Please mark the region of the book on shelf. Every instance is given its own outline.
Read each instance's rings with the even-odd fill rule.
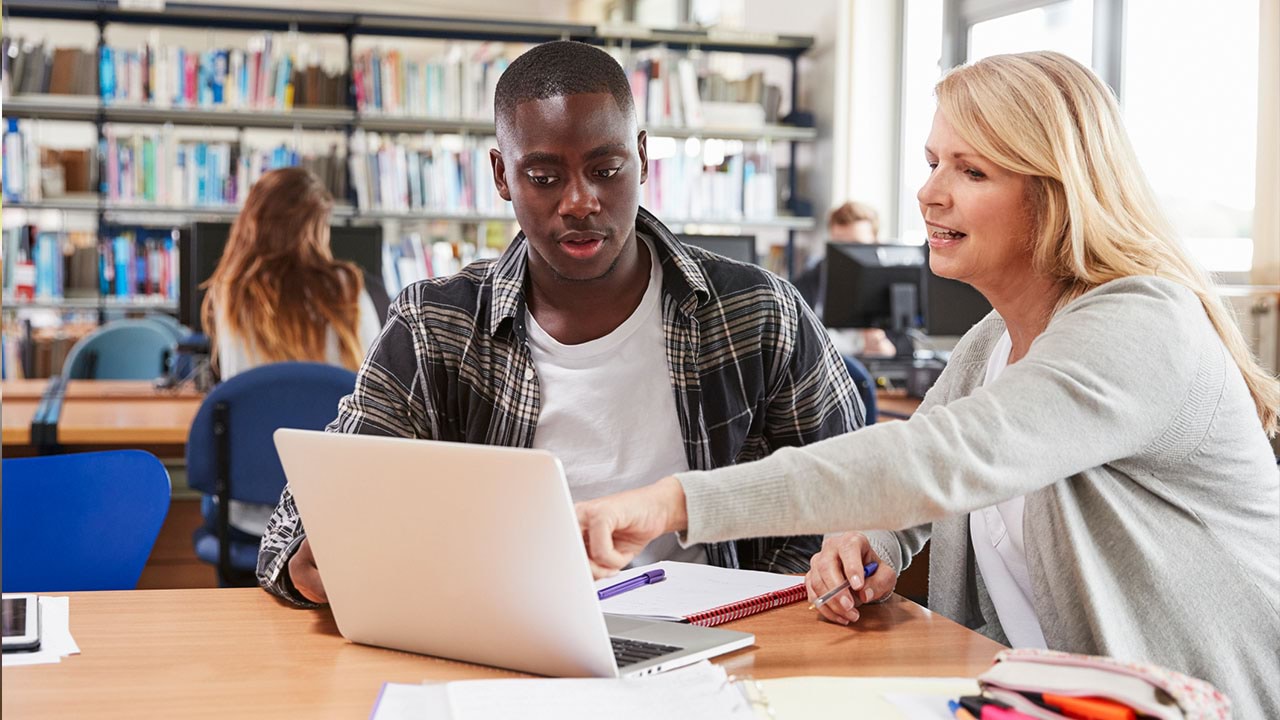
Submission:
[[[663,561],[626,570],[615,577],[597,581],[596,588],[600,590],[655,569],[662,569],[665,573],[665,580],[601,600],[601,610],[606,613],[655,620],[682,622],[705,626],[714,626],[798,601],[807,596],[803,577],[682,562]]]
[[[439,139],[429,134],[418,136],[401,135],[393,137],[357,129],[352,136],[352,164],[350,174],[358,209],[403,212],[419,211],[453,214],[514,215],[510,205],[499,196],[493,183],[488,151],[496,143],[491,139],[462,139],[457,136],[445,136]]]
[[[207,141],[179,139],[170,123],[163,126],[124,130],[112,125],[106,126],[101,151],[104,173],[101,190],[110,203],[173,206],[210,206],[233,205],[243,201],[247,189],[268,170],[301,165],[312,170],[322,179],[335,198],[343,198],[346,194],[344,163],[335,144],[325,153],[305,154],[285,144],[262,148],[234,141]]]
[[[40,167],[40,151],[37,146],[31,121],[10,118],[5,121],[5,129],[3,141],[3,197],[6,202],[39,202],[43,197]]]
[[[133,300],[142,298],[167,301],[177,301],[179,264],[175,230],[137,229],[119,229],[112,235],[103,239],[98,248],[98,266],[99,292],[102,297]]]
[[[7,99],[20,94],[49,94],[92,95],[96,93],[97,73],[94,50],[71,47],[48,47],[44,41],[33,42],[20,37],[4,36],[3,43],[3,97]]]
[[[486,223],[480,226],[435,221],[430,223],[425,233],[416,231],[403,233],[398,240],[383,243],[383,281],[389,293],[395,295],[414,282],[454,274],[475,260],[499,256],[510,238],[508,222]]]
[[[492,120],[494,92],[498,78],[510,63],[510,50],[502,43],[473,43],[451,42],[434,52],[424,50],[419,53],[399,49],[367,48],[356,53],[353,60],[352,77],[357,109],[363,114],[429,118]]]
[[[345,107],[347,103],[347,73],[326,67],[318,54],[270,33],[250,37],[246,48],[219,48],[199,50],[160,44],[157,38],[135,47],[103,46],[99,60],[99,94],[105,103],[149,104],[159,108],[185,108],[288,111],[299,107]]]
[[[18,305],[24,302],[56,300],[78,296],[95,296],[97,288],[95,236],[90,232],[65,232],[42,230],[33,225],[23,225],[3,230],[3,296]]]
[[[769,141],[747,142],[713,139],[699,140],[691,138],[682,142],[653,140],[650,144],[648,181],[641,187],[643,205],[661,218],[674,221],[688,219],[735,222],[772,219],[777,216],[776,171]]]
[[[640,122],[646,126],[697,128],[708,126],[754,129],[769,123],[777,123],[780,115],[781,89],[765,82],[762,71],[753,72],[740,79],[730,79],[708,67],[704,54],[679,53],[665,48],[649,48],[628,53],[619,48],[610,48],[610,52],[626,71]]]

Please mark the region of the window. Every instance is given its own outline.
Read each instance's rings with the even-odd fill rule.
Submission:
[[[902,237],[911,242],[922,230],[914,195],[924,177],[920,152],[935,106],[930,90],[943,69],[994,54],[1046,49],[1059,51],[1089,65],[1118,92],[1129,134],[1145,172],[1174,227],[1200,261],[1212,272],[1247,272],[1251,266],[1257,144],[1259,0],[1242,0],[1208,5],[1198,0],[927,0],[906,0],[906,31],[903,47],[903,126],[899,216]],[[943,60],[936,69],[928,66],[938,48]]]
[[[1171,221],[1196,255],[1210,270],[1219,272],[1248,271],[1251,266],[1257,154],[1258,32],[1259,6],[1257,0],[1239,0],[1214,4],[1211,11],[1195,0],[1127,0],[1122,67],[1123,105],[1126,125],[1143,168]]]
[[[1051,50],[1063,53],[1087,65],[1092,62],[1093,26],[1093,0],[1064,0],[1040,7],[1033,8],[976,22],[970,26],[967,44],[967,61],[972,62],[990,55],[1038,50]]]
[[[929,170],[925,161],[924,148],[931,126],[936,105],[933,90],[943,70],[942,45],[944,15],[942,3],[935,0],[906,0],[904,11],[901,150],[899,160],[899,191],[897,237],[904,243],[923,244],[927,235],[915,195],[927,179]]]

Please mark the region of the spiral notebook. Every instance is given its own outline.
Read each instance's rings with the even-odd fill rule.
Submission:
[[[660,567],[666,574],[665,581],[641,587],[601,601],[602,612],[653,620],[683,622],[710,627],[804,599],[806,595],[803,577],[671,561],[665,561],[632,569],[595,583],[598,590]]]

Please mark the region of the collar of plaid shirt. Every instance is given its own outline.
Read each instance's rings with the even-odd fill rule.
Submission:
[[[689,316],[710,297],[708,282],[699,265],[689,254],[686,248],[665,225],[644,208],[639,208],[636,220],[636,237],[645,236],[654,241],[663,270],[663,293],[677,300],[677,309],[682,315]],[[525,311],[524,288],[528,262],[527,239],[521,231],[495,264],[491,274],[492,292],[489,328],[490,335],[495,336],[511,324],[522,342],[526,341],[523,318]]]

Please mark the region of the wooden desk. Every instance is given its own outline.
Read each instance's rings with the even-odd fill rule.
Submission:
[[[3,454],[7,457],[11,455],[11,450],[30,445],[30,429],[40,398],[31,398],[11,397],[6,388],[4,396],[0,403],[0,415],[2,415],[2,434]]]
[[[9,454],[10,446],[21,446],[30,444],[30,427],[40,400],[48,384],[48,379],[23,379],[0,381],[0,415],[2,415],[3,435],[2,439],[5,455]]]
[[[13,400],[39,400],[49,383],[48,377],[39,379],[28,379],[6,380],[0,383],[0,396],[6,402]]]
[[[203,396],[190,388],[177,392],[156,390],[149,381],[110,381],[72,380],[64,390],[57,426],[57,443],[76,451],[128,448],[144,448],[161,457],[180,457],[184,454],[186,438]],[[1,384],[4,456],[9,457],[36,454],[31,439],[31,425],[41,394],[33,392],[35,385],[46,386],[47,380],[6,381]]]
[[[901,419],[884,415],[886,412],[907,417],[911,416],[922,402],[921,398],[912,397],[901,391],[877,391],[876,397],[878,410],[884,420]]]
[[[368,718],[383,682],[518,677],[517,673],[348,643],[340,636],[329,612],[288,609],[259,589],[165,590],[71,594],[70,629],[82,652],[55,665],[12,667],[4,669],[3,716],[129,718],[179,716],[284,718]],[[761,678],[801,675],[898,675],[977,676],[1003,647],[905,600],[898,598],[865,611],[860,622],[850,629],[821,622],[801,602],[725,625],[757,634],[756,646],[720,658],[727,672]]]

